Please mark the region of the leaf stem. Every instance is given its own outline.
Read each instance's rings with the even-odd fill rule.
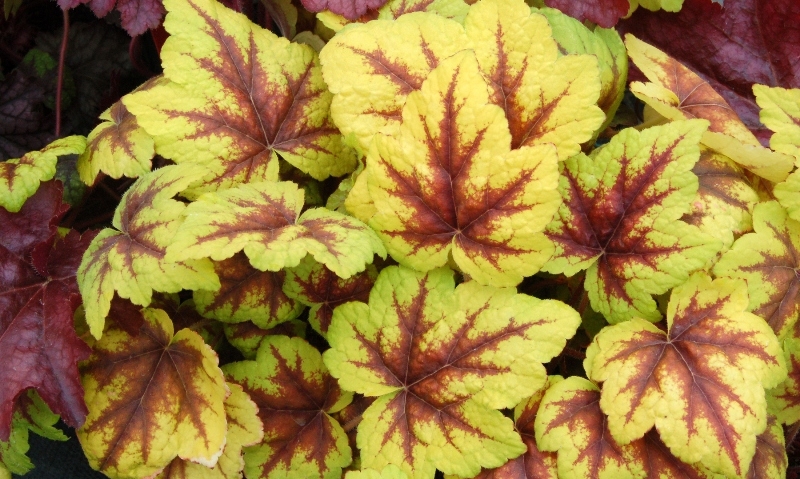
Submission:
[[[61,112],[62,96],[64,69],[67,48],[68,44],[69,24],[69,14],[67,9],[63,9],[63,34],[59,59],[56,90],[55,111],[56,116],[55,125],[55,137],[61,137]]]

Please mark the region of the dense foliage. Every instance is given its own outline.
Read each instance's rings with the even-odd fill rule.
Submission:
[[[111,478],[529,478],[780,478],[800,471],[796,441],[800,423],[800,77],[798,25],[800,9],[793,0],[634,0],[404,0],[376,1],[58,0],[64,10],[62,38],[30,25],[33,0],[7,0],[0,44],[3,77],[0,94],[0,347],[0,479],[30,471],[29,432],[63,441],[57,418],[74,429],[90,466]],[[135,38],[127,47],[119,27]]]

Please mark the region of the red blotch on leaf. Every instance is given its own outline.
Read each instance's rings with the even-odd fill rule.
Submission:
[[[365,14],[370,10],[376,10],[385,4],[389,0],[301,0],[304,7],[311,12],[319,12],[327,9],[352,21],[358,20],[361,16]]]
[[[549,7],[556,8],[560,10],[564,13],[577,19],[582,22],[586,20],[593,22],[604,28],[611,28],[617,23],[619,19],[626,15],[630,7],[629,0],[545,0],[545,4]]]

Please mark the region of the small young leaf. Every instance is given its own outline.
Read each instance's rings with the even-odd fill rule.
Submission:
[[[29,431],[52,440],[64,441],[68,439],[61,430],[53,426],[59,421],[59,416],[52,412],[49,408],[34,390],[28,390],[27,394],[19,396],[13,419],[11,433],[8,441],[0,441],[0,478],[4,468],[11,473],[22,475],[28,473],[34,467],[27,455],[29,448]]]
[[[617,22],[621,18],[627,15],[631,7],[629,0],[544,0],[547,6],[559,9],[568,15],[582,22],[587,20],[597,24],[601,27],[606,28],[612,28]]]
[[[770,88],[764,85],[755,84],[753,88],[757,103],[761,107],[760,118],[763,124],[775,133],[770,137],[770,146],[774,151],[781,152],[794,157],[796,163],[800,163],[800,89]]]
[[[792,335],[784,340],[782,345],[784,350],[784,355],[788,370],[788,375],[786,379],[774,389],[768,391],[767,401],[770,409],[777,417],[780,423],[789,425],[797,423],[800,419],[800,340],[797,333],[797,325]]]

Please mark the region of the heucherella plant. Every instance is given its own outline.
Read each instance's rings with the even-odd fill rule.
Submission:
[[[56,139],[0,166],[0,354],[11,365],[0,369],[0,479],[30,471],[29,432],[60,440],[57,417],[75,429],[89,466],[114,479],[347,478],[351,479],[516,478],[787,478],[800,419],[800,169],[800,84],[754,85],[752,101],[772,135],[768,141],[719,83],[661,45],[609,28],[630,9],[679,10],[684,2],[661,0],[582,2],[503,0],[420,0],[303,2],[317,17],[293,1],[265,0],[250,18],[214,0],[164,0],[163,71],[108,106],[91,133]],[[69,212],[70,178],[102,191],[119,184],[120,196],[103,221],[83,222],[80,202]],[[629,62],[635,66],[646,81],[627,81]],[[687,0],[684,9],[697,16],[702,0]],[[725,0],[738,13],[747,0]]]

